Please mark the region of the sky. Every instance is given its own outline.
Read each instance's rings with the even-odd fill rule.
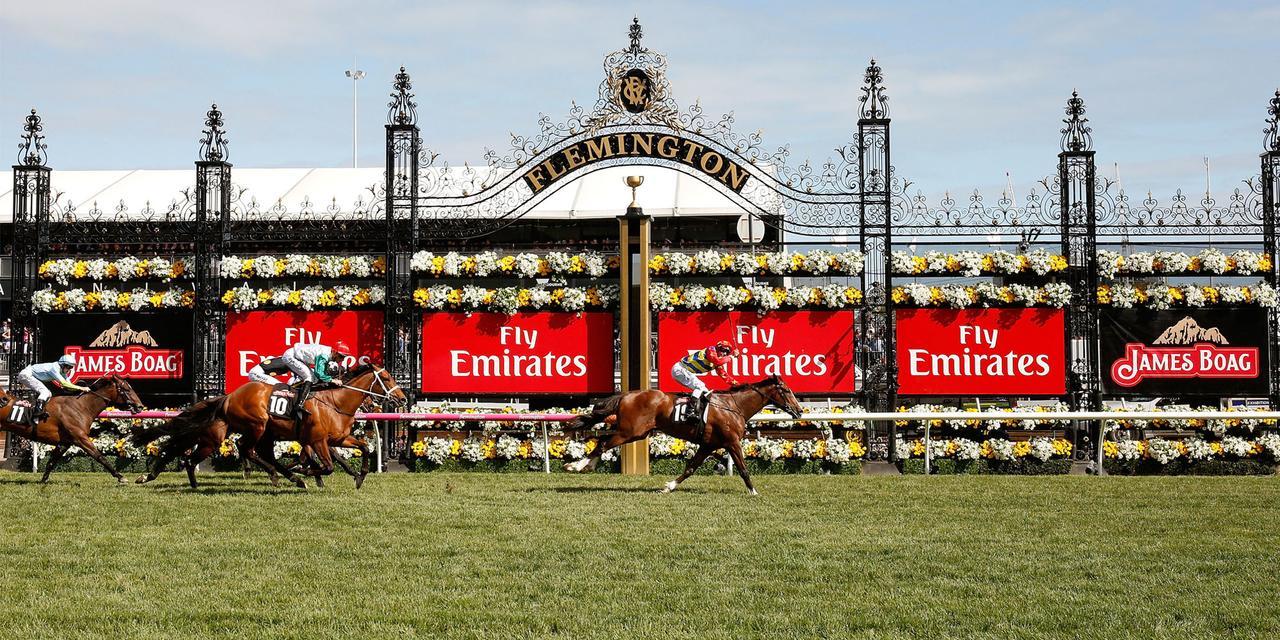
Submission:
[[[240,1],[15,1],[0,4],[0,138],[16,144],[24,115],[34,106],[44,118],[51,167],[57,169],[144,169],[192,167],[205,111],[215,100],[226,115],[231,161],[238,167],[343,167],[352,164],[352,83],[343,73],[353,65],[369,74],[358,86],[358,160],[366,168],[383,162],[383,128],[392,77],[401,64],[412,74],[424,142],[452,164],[481,163],[486,146],[504,151],[512,133],[535,134],[540,112],[561,120],[573,100],[588,106],[596,99],[605,54],[628,45],[627,30],[633,15],[644,25],[644,46],[667,54],[673,97],[683,107],[698,98],[708,115],[733,111],[739,131],[763,130],[766,148],[790,145],[793,161],[822,161],[853,139],[863,69],[873,56],[883,69],[890,107],[894,169],[931,199],[980,191],[993,201],[1011,180],[1018,196],[1055,169],[1064,104],[1074,88],[1085,99],[1101,174],[1119,178],[1130,196],[1152,191],[1163,200],[1179,188],[1199,197],[1206,187],[1205,156],[1219,201],[1243,179],[1257,174],[1267,102],[1280,85],[1280,2],[1187,3],[887,2],[538,2]]]

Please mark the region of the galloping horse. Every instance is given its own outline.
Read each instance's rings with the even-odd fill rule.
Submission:
[[[98,416],[107,406],[123,406],[135,413],[145,409],[137,395],[127,381],[115,374],[110,374],[91,383],[88,391],[72,396],[56,396],[48,400],[46,407],[49,417],[32,427],[20,424],[10,423],[8,419],[13,409],[12,398],[0,410],[0,431],[9,431],[34,441],[55,446],[54,450],[47,464],[41,482],[46,483],[56,465],[60,463],[70,446],[77,446],[100,464],[121,484],[127,481],[95,447],[90,432],[91,427]]]
[[[163,436],[170,436],[150,473],[138,479],[140,484],[154,480],[169,462],[192,449],[187,464],[189,482],[195,487],[194,466],[209,456],[230,433],[240,433],[239,447],[242,455],[265,470],[278,473],[302,488],[306,488],[306,482],[276,460],[273,443],[284,440],[297,440],[303,448],[303,469],[314,459],[314,468],[306,473],[319,476],[333,473],[330,446],[360,448],[363,455],[361,474],[355,479],[358,488],[367,474],[372,450],[366,442],[351,435],[356,410],[370,397],[389,401],[397,405],[407,404],[407,398],[394,379],[384,368],[362,365],[348,372],[335,387],[315,390],[304,404],[310,415],[300,423],[271,416],[266,407],[273,387],[259,383],[246,383],[230,394],[197,403],[162,426],[135,434],[134,441],[140,447]]]
[[[777,375],[761,381],[735,386],[726,391],[713,393],[709,401],[705,427],[695,428],[684,422],[672,421],[672,412],[678,395],[653,390],[632,392],[615,395],[594,405],[592,412],[566,424],[565,430],[586,429],[616,416],[616,431],[594,451],[591,458],[567,464],[566,471],[592,471],[604,453],[618,446],[645,438],[654,430],[698,444],[698,448],[681,475],[664,486],[663,493],[670,492],[696,471],[710,454],[722,448],[727,450],[750,494],[757,495],[745,466],[741,443],[749,420],[766,406],[774,405],[795,418],[801,417],[802,409],[793,393]]]

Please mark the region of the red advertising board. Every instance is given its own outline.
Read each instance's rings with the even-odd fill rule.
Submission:
[[[721,340],[728,340],[738,345],[741,354],[729,364],[729,373],[742,382],[752,382],[777,374],[797,393],[841,395],[854,393],[857,383],[854,348],[855,312],[851,310],[834,311],[775,311],[763,316],[755,312],[725,311],[663,312],[658,315],[659,348],[658,353],[659,389],[675,393],[685,389],[672,377],[671,368],[689,353],[711,346]],[[712,389],[722,389],[726,386],[717,374],[705,374],[700,378]]]
[[[1066,379],[1064,332],[1064,312],[1059,309],[1022,308],[1018,309],[900,309],[896,311],[896,340],[899,393],[903,395],[1003,396],[1008,395],[1060,395],[1065,393]]]
[[[422,363],[422,391],[428,393],[482,395],[487,394],[600,394],[613,392],[614,386],[614,320],[611,312],[539,312],[514,314],[486,313],[427,312],[423,316]]]
[[[248,371],[263,359],[279,355],[295,344],[308,343],[332,344],[342,339],[355,351],[355,358],[343,364],[350,366],[356,363],[382,363],[384,327],[383,311],[257,311],[228,313],[226,340],[226,384],[229,391],[246,382]]]

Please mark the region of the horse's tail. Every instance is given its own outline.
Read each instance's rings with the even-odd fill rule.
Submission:
[[[625,394],[616,394],[594,404],[590,412],[577,417],[573,420],[565,423],[563,430],[568,431],[587,429],[606,421],[611,416],[615,416]]]
[[[137,430],[129,437],[136,447],[143,448],[148,444],[162,437],[168,436],[177,439],[193,434],[208,427],[224,404],[227,396],[219,396],[198,402],[184,410],[179,414],[159,426]]]

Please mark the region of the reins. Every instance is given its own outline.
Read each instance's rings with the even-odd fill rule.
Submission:
[[[373,369],[373,380],[370,381],[368,390],[342,383],[338,383],[336,387],[355,391],[365,396],[390,401],[395,399],[389,394],[401,388],[398,384],[392,387],[388,388],[382,380],[381,374],[387,370],[379,367]],[[323,397],[316,396],[317,400],[333,409],[337,413],[349,417],[355,417],[355,412],[347,412],[340,409],[332,402]],[[373,392],[375,382],[381,389],[381,393]]]

